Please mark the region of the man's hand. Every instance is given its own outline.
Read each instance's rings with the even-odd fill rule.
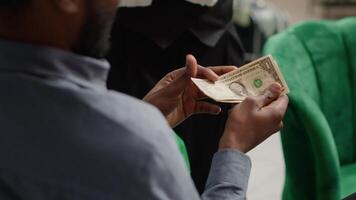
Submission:
[[[222,111],[219,106],[206,102],[200,100],[205,97],[192,82],[190,78],[203,78],[215,82],[218,78],[218,76],[236,69],[236,67],[232,66],[211,67],[207,68],[198,65],[196,59],[191,55],[186,56],[186,67],[174,71],[168,74],[156,84],[156,86],[145,96],[143,100],[154,105],[161,110],[161,111],[167,119],[172,128],[174,127],[192,115],[200,113],[214,114],[218,114]]]
[[[282,92],[282,88],[279,84],[275,83],[268,88],[262,95],[255,97],[249,97],[239,105],[235,106],[231,112],[226,125],[224,133],[220,141],[220,149],[232,148],[237,149],[245,153],[246,153],[258,145],[272,135],[280,130],[283,126],[282,120],[284,117],[288,103],[288,96],[280,96]]]

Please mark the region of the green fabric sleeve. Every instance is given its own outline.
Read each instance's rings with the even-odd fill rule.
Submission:
[[[189,157],[184,141],[176,134],[175,133],[176,139],[176,141],[178,145],[180,151],[185,161],[188,171],[190,172],[190,166]]]

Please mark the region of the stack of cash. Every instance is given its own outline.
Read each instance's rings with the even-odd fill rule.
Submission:
[[[192,80],[199,89],[207,96],[218,102],[231,103],[240,103],[249,96],[256,96],[260,94],[266,90],[271,84],[275,83],[279,83],[283,87],[283,91],[282,95],[289,93],[289,89],[276,61],[270,55],[261,58],[230,72],[219,77],[218,81],[214,83],[208,80],[202,79],[192,78]]]

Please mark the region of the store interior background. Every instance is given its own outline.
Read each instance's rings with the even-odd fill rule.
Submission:
[[[270,3],[284,11],[288,12],[289,18],[291,24],[311,19],[336,19],[354,15],[356,14],[356,0],[330,0],[326,1],[320,0],[266,0],[266,2]]]

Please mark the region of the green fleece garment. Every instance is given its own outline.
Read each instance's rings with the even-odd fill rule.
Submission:
[[[176,133],[176,141],[178,145],[180,152],[182,155],[185,161],[188,171],[190,171],[190,167],[189,156],[184,142]]]

